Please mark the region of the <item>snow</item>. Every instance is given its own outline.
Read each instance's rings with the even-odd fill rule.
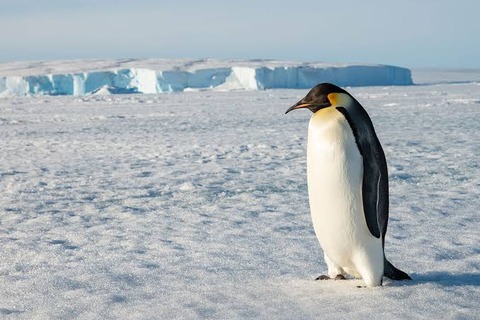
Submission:
[[[430,84],[451,83],[449,84],[459,83],[480,82],[480,69],[437,69],[428,68],[424,69],[415,69],[413,75],[413,79],[416,84]]]
[[[278,90],[215,92],[209,91],[136,95],[93,95],[81,97],[7,97],[0,100],[0,247],[0,315],[10,319],[181,319],[204,318],[233,319],[480,319],[480,282],[479,215],[480,85],[475,82],[456,84],[434,84],[421,86],[348,88],[369,111],[388,159],[391,191],[391,214],[385,249],[391,262],[414,277],[412,282],[385,281],[383,288],[358,288],[362,280],[320,281],[312,280],[327,269],[313,230],[307,201],[305,152],[309,111],[284,115],[285,110],[305,94],[308,90]]]
[[[246,61],[236,60],[166,60],[152,59],[150,60],[111,60],[31,62],[0,64],[0,96],[23,95],[87,95],[101,90],[105,94],[118,93],[152,93],[215,89],[223,91],[238,90],[260,90],[276,88],[310,88],[320,81],[333,82],[345,86],[402,85],[412,85],[411,73],[408,69],[386,65],[303,63],[283,61],[255,60]],[[108,87],[112,90],[102,90]]]

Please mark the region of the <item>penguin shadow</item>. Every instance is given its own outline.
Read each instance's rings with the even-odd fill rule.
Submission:
[[[0,308],[0,316],[5,316],[19,314],[23,313],[25,311],[13,310],[15,309]]]
[[[447,272],[440,271],[436,272],[419,273],[411,273],[412,281],[391,281],[388,285],[397,286],[412,286],[431,283],[440,285],[444,287],[472,286],[480,286],[480,273],[463,273],[455,274]]]

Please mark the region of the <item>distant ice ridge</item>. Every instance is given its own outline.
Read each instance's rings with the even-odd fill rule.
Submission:
[[[179,92],[189,90],[260,90],[278,88],[309,88],[321,82],[331,82],[341,86],[370,86],[409,85],[413,84],[410,69],[384,65],[340,65],[313,63],[299,63],[256,60],[246,61],[198,60],[194,61],[176,60],[148,60],[108,61],[96,60],[92,61],[55,62],[22,64],[16,63],[0,65],[0,95],[74,95],[132,93],[146,93]],[[95,71],[88,71],[88,67],[98,69]]]

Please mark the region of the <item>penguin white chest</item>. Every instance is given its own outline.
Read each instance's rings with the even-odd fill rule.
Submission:
[[[329,274],[332,263],[336,268],[356,277],[361,277],[363,273],[360,269],[365,268],[372,268],[371,263],[382,264],[374,268],[383,268],[383,250],[381,244],[381,240],[376,238],[369,232],[363,211],[362,193],[363,171],[363,159],[357,146],[353,132],[348,122],[342,114],[333,107],[318,110],[312,117],[309,124],[308,138],[307,161],[309,200],[313,224],[315,232],[325,254],[330,259]]]

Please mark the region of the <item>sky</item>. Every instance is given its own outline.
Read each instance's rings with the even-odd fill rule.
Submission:
[[[369,63],[391,64],[406,67],[480,68],[480,18],[480,0],[362,0],[327,1],[319,0],[256,0],[229,1],[225,0],[135,0],[0,0],[0,63],[22,60],[39,60],[113,58],[211,58],[234,59],[267,59],[305,61]]]

